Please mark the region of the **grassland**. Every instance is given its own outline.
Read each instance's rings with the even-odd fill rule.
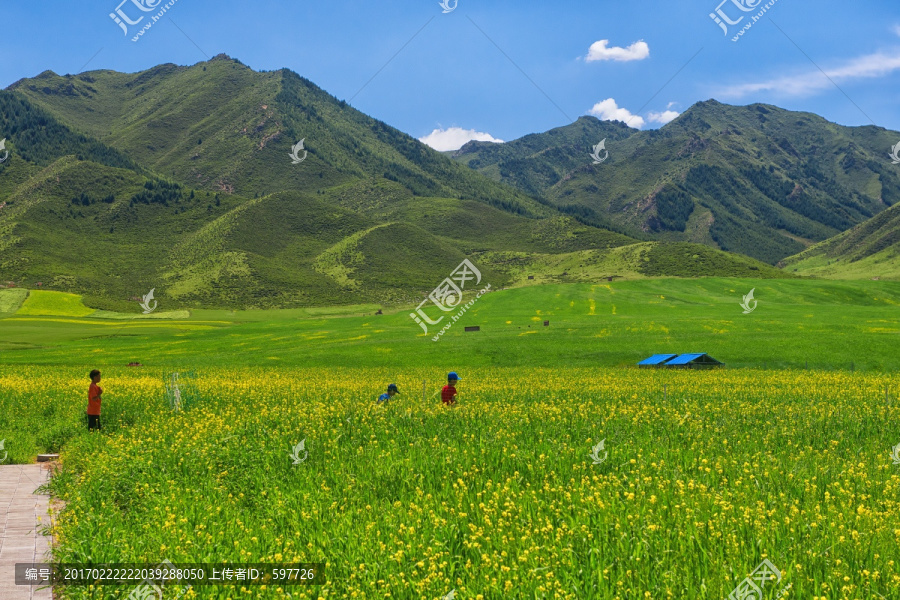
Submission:
[[[68,504],[56,523],[57,559],[64,562],[323,562],[329,582],[317,588],[194,587],[187,598],[440,598],[455,588],[457,598],[722,599],[766,557],[781,570],[785,578],[765,596],[791,584],[790,598],[895,598],[900,591],[896,547],[900,538],[899,473],[888,455],[896,437],[897,401],[885,404],[883,387],[898,388],[898,376],[760,371],[680,372],[558,367],[461,369],[460,405],[450,409],[420,395],[423,379],[430,397],[444,371],[426,368],[374,372],[370,369],[208,368],[196,382],[202,401],[174,414],[163,399],[162,377],[121,367],[106,370],[104,435],[87,435],[81,422],[86,379],[82,370],[70,367],[5,367],[0,370],[5,416],[13,412],[49,440],[70,436],[63,448],[63,472],[53,480],[53,491]],[[65,598],[125,598],[130,587],[67,588]],[[374,406],[375,385],[395,376],[403,393],[390,406]],[[310,455],[302,464],[292,465],[291,449],[303,439]],[[602,439],[606,444],[599,465],[587,455]],[[22,437],[7,435],[7,447],[14,452]],[[42,397],[41,414],[35,415],[33,398]]]
[[[708,278],[692,279],[663,278],[595,283],[553,284],[539,276],[531,282],[522,276],[521,286],[486,294],[436,343],[413,322],[407,310],[390,309],[376,316],[378,305],[359,305],[330,309],[235,311],[193,310],[187,319],[110,319],[103,313],[83,317],[0,314],[0,349],[6,364],[34,364],[112,366],[137,361],[151,368],[198,368],[223,365],[300,367],[307,366],[423,367],[430,366],[627,366],[655,352],[707,352],[731,366],[781,367],[871,370],[898,370],[900,363],[896,350],[900,328],[900,283],[884,281],[853,282]],[[751,314],[744,314],[739,302],[752,288],[759,304]],[[480,332],[465,333],[464,326],[480,325]]]
[[[93,313],[94,309],[87,307],[83,304],[82,297],[74,294],[35,290],[30,292],[27,299],[18,310],[17,314],[23,316],[61,316],[82,317]]]
[[[0,314],[16,313],[27,297],[28,293],[28,290],[22,289],[2,289],[0,292]]]
[[[0,434],[12,463],[30,462],[38,451],[60,451],[63,468],[51,487],[67,507],[56,519],[56,560],[63,562],[323,562],[328,583],[314,587],[193,587],[185,598],[439,598],[456,589],[456,598],[679,599],[720,600],[767,557],[785,576],[765,597],[791,584],[785,598],[882,600],[900,595],[896,548],[900,538],[900,467],[891,464],[891,447],[900,443],[896,341],[900,331],[900,283],[708,278],[525,285],[485,295],[436,343],[403,311],[375,316],[378,304],[285,311],[192,311],[182,318],[132,319],[99,311],[84,315],[77,298],[2,292],[0,320]],[[628,365],[653,352],[707,351],[736,369],[702,372],[641,370]],[[103,435],[88,434],[83,418],[89,368],[104,370]],[[177,413],[166,400],[164,372],[195,371],[191,400]],[[434,396],[449,369],[461,371],[460,405],[443,408]],[[60,589],[63,598],[126,598],[132,587]],[[402,391],[389,406],[375,406],[374,397],[391,381]],[[309,459],[294,466],[290,450],[303,439]],[[758,306],[744,315],[739,301],[753,287]],[[606,444],[598,464],[588,456],[601,440]],[[64,314],[26,314],[32,305]],[[483,330],[466,334],[462,327],[475,324]]]
[[[328,582],[315,588],[195,587],[184,598],[372,598],[717,600],[727,596],[765,558],[785,575],[765,596],[822,600],[882,600],[900,598],[900,472],[898,419],[900,282],[796,280],[792,271],[861,276],[874,267],[895,276],[896,208],[900,184],[896,172],[875,161],[891,132],[836,127],[816,117],[758,105],[739,108],[703,102],[660,131],[637,132],[589,118],[547,134],[483,148],[465,159],[492,181],[353,109],[290,71],[257,73],[223,55],[195,67],[160,66],[135,75],[101,71],[64,78],[48,72],[0,93],[0,124],[17,133],[12,160],[1,167],[0,266],[6,279],[42,290],[0,289],[0,430],[4,462],[30,463],[38,452],[60,452],[63,459],[50,488],[66,505],[53,524],[58,562],[323,562]],[[484,296],[436,343],[409,318],[409,310],[465,256],[475,257],[495,291]],[[710,372],[639,370],[633,364],[653,352],[709,352],[729,368]],[[103,434],[87,433],[84,420],[88,370],[104,371]],[[60,599],[129,598],[131,586],[56,589]],[[460,405],[445,408],[434,398],[448,370],[461,371]],[[679,239],[740,252],[773,263],[824,238],[786,271]],[[176,412],[166,395],[166,375],[194,371],[184,384],[185,404]],[[612,161],[594,169],[585,153],[608,131]],[[155,286],[161,309],[144,316],[130,298]],[[287,150],[302,137],[310,154],[300,169],[287,165]],[[386,407],[372,401],[392,381],[403,392]],[[309,452],[299,464],[289,454],[302,440]],[[853,263],[842,271],[821,268],[823,260]],[[753,312],[739,304],[753,290]],[[809,161],[824,151],[835,163]]]

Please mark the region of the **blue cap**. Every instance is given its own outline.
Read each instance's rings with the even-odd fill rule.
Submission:
[[[448,380],[461,380],[461,379],[456,372],[450,372],[448,375]]]

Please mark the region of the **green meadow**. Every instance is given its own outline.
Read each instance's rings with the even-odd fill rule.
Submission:
[[[4,290],[0,298],[0,351],[6,364],[78,365],[87,368],[141,363],[147,367],[280,366],[452,367],[457,366],[628,366],[653,353],[706,352],[732,367],[806,368],[870,370],[896,370],[900,365],[900,283],[881,281],[769,280],[710,278],[687,279],[664,278],[587,284],[534,285],[493,291],[481,297],[437,342],[431,341],[440,326],[432,326],[427,336],[409,315],[411,308],[383,310],[377,304],[313,309],[239,311],[201,310],[141,314],[136,302],[133,315],[86,309],[76,296],[51,292],[34,292],[25,300],[20,290]],[[740,302],[752,288],[757,307],[745,315]],[[479,332],[464,332],[465,326],[480,326]],[[429,313],[435,319],[441,312],[431,305]]]
[[[900,282],[665,278],[595,283],[545,284],[498,290],[484,295],[435,343],[409,316],[410,310],[370,305],[271,311],[198,310],[144,314],[94,310],[73,294],[0,290],[0,435],[11,463],[28,463],[40,452],[60,452],[60,469],[49,487],[66,508],[54,517],[54,561],[73,563],[318,563],[326,582],[314,586],[166,585],[164,597],[189,600],[365,598],[488,600],[514,598],[585,600],[677,599],[722,600],[765,559],[779,567],[783,580],[766,587],[764,597],[882,600],[900,595],[900,516],[896,500],[900,477],[890,459],[896,443]],[[633,364],[653,352],[709,352],[729,368],[705,372],[636,369]],[[103,434],[88,434],[83,420],[89,369],[103,370]],[[55,588],[63,600],[125,599],[136,589],[132,584]],[[446,408],[434,397],[449,369],[461,372],[458,407]],[[387,406],[376,406],[373,398],[392,380],[402,392]],[[181,408],[175,411],[169,372],[181,372]],[[756,308],[746,315],[740,303],[753,288]]]

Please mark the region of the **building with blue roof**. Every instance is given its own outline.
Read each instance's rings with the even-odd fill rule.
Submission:
[[[670,354],[657,354],[649,357],[636,364],[641,367],[660,367],[675,368],[704,369],[721,367],[725,364],[704,353],[689,353],[680,355]]]
[[[663,365],[667,361],[677,356],[676,354],[656,354],[645,359],[636,364],[641,367],[658,367]]]

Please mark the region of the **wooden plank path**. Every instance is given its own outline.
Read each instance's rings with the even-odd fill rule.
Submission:
[[[50,517],[47,512],[50,501],[49,496],[35,493],[38,488],[49,480],[49,464],[30,464],[26,465],[0,465],[0,599],[5,600],[52,600],[52,594],[49,587],[15,585],[15,564],[50,562],[50,538],[41,534],[41,530],[50,524]]]

